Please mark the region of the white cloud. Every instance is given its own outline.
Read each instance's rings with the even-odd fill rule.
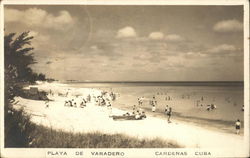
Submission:
[[[182,41],[185,39],[179,35],[175,34],[170,34],[165,37],[165,38],[167,41],[176,42]]]
[[[5,8],[5,22],[16,22],[21,23],[27,26],[32,27],[38,27],[63,30],[64,29],[68,28],[73,25],[75,21],[68,11],[63,10],[58,12],[58,14],[56,15],[50,14],[44,10],[42,9],[34,8],[30,8],[22,11],[15,9],[13,9]]]
[[[234,32],[241,31],[243,30],[243,26],[242,22],[237,21],[239,20],[232,19],[234,20],[225,20],[218,22],[214,25],[213,30],[217,32]]]
[[[73,19],[69,13],[68,11],[64,11],[64,10],[59,12],[58,16],[56,16],[49,14],[48,15],[45,20],[44,22],[45,27],[52,28],[56,29],[59,28],[63,29],[68,26],[72,26],[74,24],[74,20]]]
[[[30,26],[36,26],[40,25],[44,22],[46,21],[46,17],[48,16],[48,13],[45,11],[41,9],[33,8],[29,8],[31,9],[28,9],[22,12],[23,11],[21,11],[19,16],[23,16],[21,17],[23,18],[18,20],[21,21]]]
[[[222,44],[223,45],[219,45],[215,47],[210,49],[210,50],[207,51],[213,53],[230,52],[238,50],[237,49],[234,45]]]
[[[164,38],[164,34],[161,32],[153,32],[149,34],[149,38],[155,40],[160,40]]]
[[[118,30],[117,35],[116,37],[119,38],[123,38],[136,37],[137,36],[136,32],[134,28],[129,26],[127,26]]]
[[[183,56],[187,58],[198,58],[207,57],[207,54],[200,52],[195,52],[189,51],[191,52],[184,53]]]

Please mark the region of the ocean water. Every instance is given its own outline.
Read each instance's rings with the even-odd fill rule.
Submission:
[[[244,103],[244,89],[242,84],[236,83],[223,83],[225,82],[217,83],[180,83],[176,82],[172,83],[154,83],[152,82],[148,83],[70,83],[69,85],[76,88],[92,88],[106,91],[113,92],[117,95],[117,99],[112,103],[112,106],[124,109],[131,112],[133,105],[138,105],[138,97],[144,97],[143,103],[141,107],[143,109],[150,112],[151,106],[148,102],[153,99],[153,95],[157,101],[156,112],[164,114],[164,109],[166,105],[172,108],[174,115],[184,117],[191,117],[197,119],[201,119],[226,121],[233,122],[237,119],[243,120],[244,116],[244,112],[241,110]],[[211,104],[215,104],[217,108],[213,110],[207,111],[206,107]]]

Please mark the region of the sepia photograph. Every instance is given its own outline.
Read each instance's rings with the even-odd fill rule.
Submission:
[[[1,1],[1,128],[1,157],[7,158],[32,157],[136,157],[249,157],[249,151],[249,9],[249,2],[245,0],[237,1],[231,0],[218,3],[185,3],[181,1],[175,4],[164,1],[160,3],[149,1],[141,1],[126,3],[122,1],[110,3],[87,1],[83,2],[77,1],[57,3],[45,3],[41,1],[29,3],[13,1]]]

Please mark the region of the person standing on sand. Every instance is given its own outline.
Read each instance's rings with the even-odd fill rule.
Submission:
[[[171,123],[170,119],[172,114],[172,108],[170,107],[167,113],[168,119],[168,123]]]
[[[141,114],[140,113],[138,109],[135,115],[135,119],[138,120],[141,118]]]
[[[110,102],[109,101],[107,105],[109,116],[110,118],[112,115],[112,106]]]
[[[49,108],[49,100],[46,100],[45,102],[46,108]]]
[[[133,114],[135,114],[136,110],[136,105],[133,105]]]
[[[142,113],[140,117],[142,119],[146,118],[145,112],[143,110]]]
[[[64,106],[68,106],[68,101],[65,101],[65,102]]]
[[[237,136],[240,132],[241,123],[239,119],[238,119],[235,124],[236,132]]]
[[[169,108],[167,104],[165,108],[165,111],[166,115],[169,110]]]

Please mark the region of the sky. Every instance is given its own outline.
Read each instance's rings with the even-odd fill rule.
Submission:
[[[34,57],[37,63],[31,66],[34,71],[46,74],[47,77],[59,80],[100,81],[242,81],[244,73],[243,62],[244,53],[243,44],[243,6],[172,6],[162,5],[146,6],[140,5],[136,6],[130,5],[121,6],[81,5],[5,5],[4,10],[4,20],[5,34],[13,32],[20,33],[26,31],[30,31],[30,35],[35,37],[32,41],[32,47],[34,47]]]

